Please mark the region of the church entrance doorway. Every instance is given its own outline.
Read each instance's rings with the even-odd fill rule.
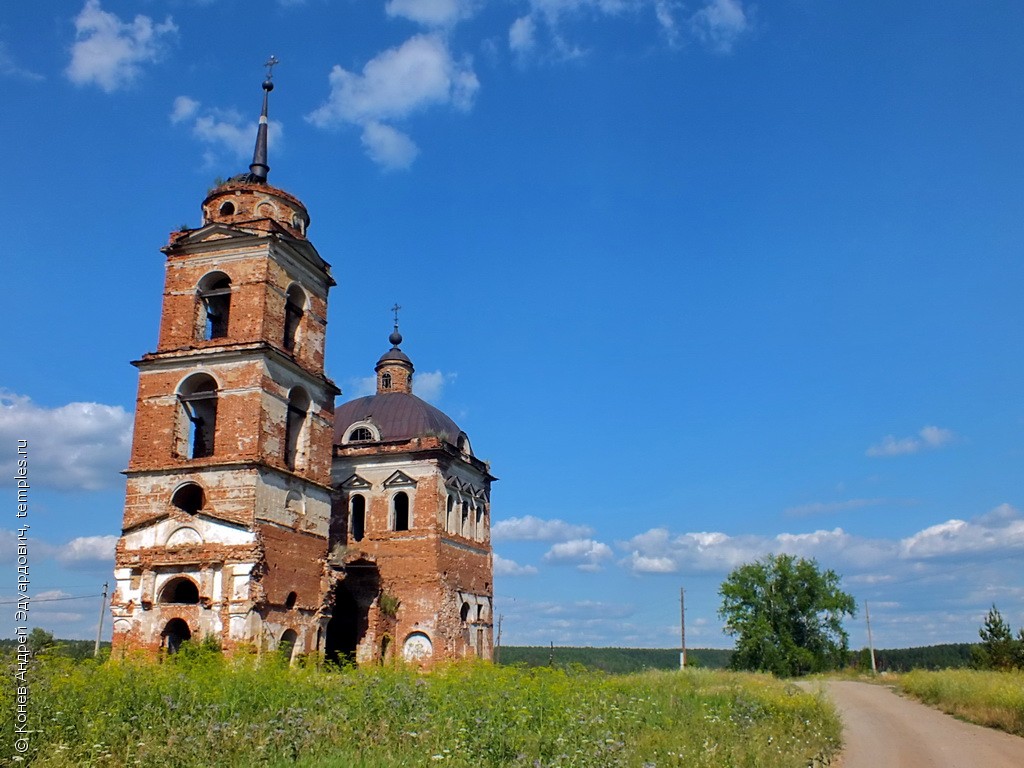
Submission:
[[[186,622],[178,617],[169,621],[162,632],[163,640],[163,644],[169,654],[174,654],[179,650],[182,643],[191,639],[191,632]]]
[[[369,610],[380,593],[380,576],[375,564],[363,560],[345,565],[344,576],[335,587],[332,617],[327,626],[325,645],[326,660],[338,663],[355,663],[357,649],[366,637],[369,627]]]

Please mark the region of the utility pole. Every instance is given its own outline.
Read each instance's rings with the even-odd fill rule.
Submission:
[[[103,591],[100,610],[97,634],[94,649],[94,657],[98,658],[99,654],[103,623],[103,620],[106,607],[106,602],[108,590],[108,582],[105,582],[103,586]]]
[[[497,631],[497,637],[495,642],[494,655],[494,663],[496,664],[500,663],[501,635],[503,615],[499,613]]]
[[[680,669],[683,670],[686,668],[686,648],[685,625],[685,591],[681,586],[680,591],[680,602],[681,624],[681,644],[680,665]]]
[[[872,634],[870,620],[870,615],[867,601],[865,599],[865,613],[866,617],[868,638],[872,671],[873,675],[877,673],[875,654],[873,646]]]

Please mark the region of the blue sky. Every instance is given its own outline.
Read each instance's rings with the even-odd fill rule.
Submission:
[[[891,647],[971,640],[993,601],[1015,628],[1024,625],[1024,338],[1024,54],[1024,7],[1017,3],[692,0],[391,0],[387,2],[312,0],[93,0],[18,6],[0,21],[5,232],[2,319],[9,345],[0,374],[0,464],[9,500],[16,439],[31,441],[33,623],[71,637],[92,637],[120,523],[136,376],[128,362],[155,347],[167,233],[199,222],[199,205],[214,179],[246,170],[251,155],[265,59],[279,57],[271,103],[270,181],[303,199],[312,215],[310,238],[334,269],[326,368],[348,397],[359,396],[386,344],[392,303],[402,303],[403,347],[418,366],[418,391],[455,418],[500,479],[493,492],[497,606],[504,643],[671,647],[679,638],[678,589],[686,587],[689,645],[728,647],[716,615],[718,586],[731,568],[775,550],[810,556],[841,574],[845,588],[870,606],[876,646]],[[14,501],[0,520],[0,563],[13,575]],[[863,611],[848,626],[853,647],[866,645]],[[0,602],[13,598],[11,575]]]

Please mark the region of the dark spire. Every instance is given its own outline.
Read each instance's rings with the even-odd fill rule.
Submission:
[[[268,120],[268,101],[269,93],[274,87],[272,80],[272,68],[280,62],[272,54],[266,63],[267,69],[267,76],[262,85],[264,92],[262,108],[252,162],[250,166],[250,179],[258,183],[266,183],[269,170],[267,144]]]
[[[396,303],[391,309],[394,313],[394,329],[389,337],[389,341],[392,345],[393,349],[397,349],[402,342],[403,338],[399,331],[398,312],[402,307]]]

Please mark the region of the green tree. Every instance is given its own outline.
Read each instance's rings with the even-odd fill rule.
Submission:
[[[1017,664],[1020,651],[1019,644],[1024,643],[1024,629],[1019,640],[1014,638],[1010,627],[994,604],[987,614],[979,631],[981,642],[974,650],[972,661],[977,668],[1001,670],[1012,669]]]
[[[42,651],[55,645],[55,640],[53,634],[39,627],[34,627],[28,635],[27,644],[33,655],[37,654]]]
[[[832,570],[821,571],[816,561],[783,554],[767,556],[755,562],[742,565],[732,571],[718,591],[723,600],[718,615],[725,621],[724,632],[736,637],[736,648],[731,663],[733,668],[766,671],[782,676],[794,676],[840,668],[846,664],[848,656],[848,637],[842,626],[843,617],[856,615],[855,598],[839,589],[839,576]]]

